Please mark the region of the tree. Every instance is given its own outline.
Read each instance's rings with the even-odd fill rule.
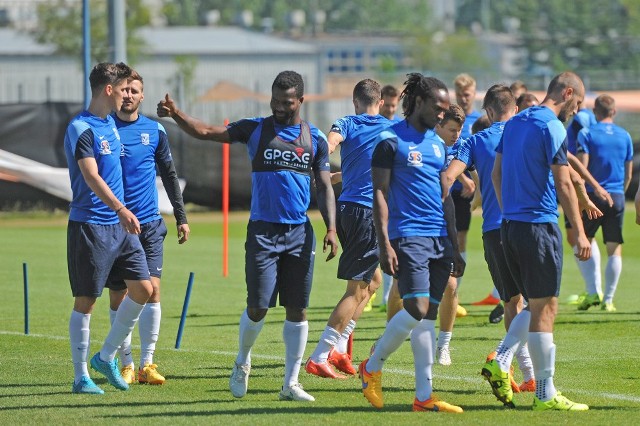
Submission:
[[[82,3],[62,0],[55,0],[39,4],[37,10],[39,22],[38,28],[34,32],[35,39],[41,43],[50,43],[56,46],[56,52],[63,55],[78,56],[82,49]],[[109,60],[110,55],[108,39],[108,27],[107,2],[103,0],[90,0],[91,49],[91,58],[95,63]],[[134,64],[144,50],[144,41],[135,34],[135,29],[148,24],[150,20],[149,10],[144,6],[142,0],[127,0],[126,24],[127,32],[127,54],[129,63]]]

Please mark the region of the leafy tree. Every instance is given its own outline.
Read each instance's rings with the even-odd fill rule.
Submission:
[[[37,10],[39,21],[38,27],[34,32],[35,39],[41,43],[50,43],[56,45],[58,54],[73,56],[78,56],[82,49],[82,3],[62,0],[51,0],[51,1],[39,4]],[[109,60],[110,54],[108,39],[108,19],[107,2],[103,0],[90,0],[91,49],[91,59],[95,62],[105,61]],[[143,4],[143,0],[128,0],[126,17],[127,39],[127,55],[129,63],[134,64],[140,56],[144,48],[144,41],[135,34],[135,29],[148,24],[150,20],[150,12]]]

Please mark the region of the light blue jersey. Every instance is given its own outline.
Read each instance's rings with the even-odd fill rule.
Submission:
[[[447,236],[446,223],[444,217],[440,179],[440,174],[446,164],[446,147],[442,139],[432,130],[419,132],[405,121],[393,125],[381,133],[373,155],[372,167],[391,169],[391,177],[388,198],[389,214],[388,231],[390,240],[405,237],[432,237]]]
[[[345,116],[339,119],[332,125],[331,132],[337,132],[344,138],[341,147],[342,190],[339,201],[356,203],[372,209],[373,193],[371,177],[371,159],[375,145],[378,141],[377,137],[383,130],[391,125],[391,121],[380,115],[373,116],[365,114]]]
[[[490,127],[473,135],[466,140],[462,141],[455,153],[454,158],[464,163],[469,167],[475,166],[479,176],[482,197],[483,221],[482,229],[483,233],[500,228],[502,220],[502,215],[493,185],[491,176],[494,164],[496,154],[495,150],[501,139],[505,124],[504,122],[494,122]]]
[[[554,164],[567,165],[566,130],[551,109],[541,106],[533,106],[516,115],[506,123],[502,138],[495,151],[502,154],[502,199],[504,219],[533,223],[557,223],[558,214],[557,209],[556,191],[550,166]]]
[[[633,145],[632,140],[628,132],[616,124],[599,122],[589,128],[582,129],[578,135],[578,152],[589,154],[588,170],[603,188],[611,193],[624,193],[625,163],[633,160]],[[594,192],[593,188],[587,184],[587,192]]]

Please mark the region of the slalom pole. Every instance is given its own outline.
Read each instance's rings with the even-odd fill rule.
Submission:
[[[175,347],[177,349],[179,349],[181,343],[183,331],[186,319],[187,312],[190,299],[191,292],[194,279],[194,273],[190,272],[186,293],[182,311],[181,318],[177,335]]]
[[[229,143],[224,143],[222,147],[222,202],[223,224],[223,277],[228,277],[228,242],[229,212],[229,178],[230,148]],[[224,124],[226,127],[229,123],[229,120],[225,119]]]
[[[23,272],[24,294],[24,334],[29,336],[29,315],[28,292],[28,267],[26,261],[23,264]]]

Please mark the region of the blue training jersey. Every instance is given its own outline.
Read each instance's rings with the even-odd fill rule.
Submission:
[[[133,212],[141,224],[147,223],[161,218],[158,205],[158,194],[156,184],[156,162],[168,162],[172,160],[167,134],[164,128],[161,124],[140,114],[136,121],[126,122],[121,120],[113,113],[114,120],[119,132],[124,151],[122,159],[123,181],[125,192],[125,201],[127,208]]]
[[[483,219],[482,229],[483,233],[500,228],[502,220],[502,215],[493,185],[491,176],[496,155],[495,150],[499,143],[504,129],[505,122],[494,122],[490,127],[469,137],[468,139],[461,142],[455,153],[454,158],[464,163],[469,167],[475,166],[479,176],[482,199]]]
[[[588,170],[603,188],[611,193],[624,193],[625,163],[633,160],[633,145],[632,140],[628,132],[616,124],[599,122],[587,129],[582,129],[578,135],[578,152],[589,154]],[[593,188],[587,184],[587,192],[594,192]]]
[[[597,123],[594,113],[589,109],[580,109],[577,114],[575,114],[567,128],[567,133],[568,151],[572,154],[576,154],[578,146],[578,135],[582,129],[588,129]]]
[[[388,198],[389,216],[388,231],[390,239],[420,236],[428,237],[447,236],[446,224],[442,204],[440,174],[444,168],[446,160],[446,147],[442,139],[432,129],[420,133],[405,120],[395,124],[383,131],[379,136],[372,160],[372,167],[391,169],[391,175]]]
[[[466,116],[461,131],[460,136],[456,144],[468,138],[472,135],[472,127],[476,120],[481,117],[481,113],[477,111],[473,111]],[[457,179],[453,184],[451,190],[454,191],[462,191],[462,185]]]
[[[345,116],[339,119],[332,125],[331,132],[338,132],[343,138],[341,146],[342,191],[339,197],[339,201],[356,203],[372,209],[373,193],[371,177],[371,159],[375,145],[378,141],[377,137],[383,130],[391,125],[391,121],[380,115],[373,116],[365,114]]]
[[[118,199],[124,203],[124,197],[121,162],[121,142],[114,121],[110,115],[103,119],[92,114],[87,111],[83,111],[71,120],[67,128],[64,139],[64,149],[67,160],[73,196],[70,206],[69,220],[86,223],[109,225],[120,223],[117,214],[102,201],[88,186],[78,166],[78,160],[83,158],[94,157],[98,167],[98,173]]]
[[[252,172],[252,192],[250,220],[260,220],[275,223],[297,224],[304,223],[308,220],[306,214],[310,201],[310,174],[286,170]],[[245,119],[229,124],[228,131],[232,142],[241,142],[247,145],[249,156],[252,162],[259,150],[262,127],[265,117]],[[311,133],[313,154],[312,159],[302,161],[312,161],[311,168],[316,171],[329,171],[330,167],[326,135],[309,123]],[[301,124],[288,126],[279,124],[274,122],[274,129],[278,139],[285,142],[295,142],[300,136]]]
[[[541,106],[534,106],[523,111],[506,122],[501,141],[495,151],[502,154],[502,189],[503,219],[534,223],[557,223],[558,214],[557,209],[556,192],[550,165],[554,164],[567,165],[566,129],[551,109]]]

